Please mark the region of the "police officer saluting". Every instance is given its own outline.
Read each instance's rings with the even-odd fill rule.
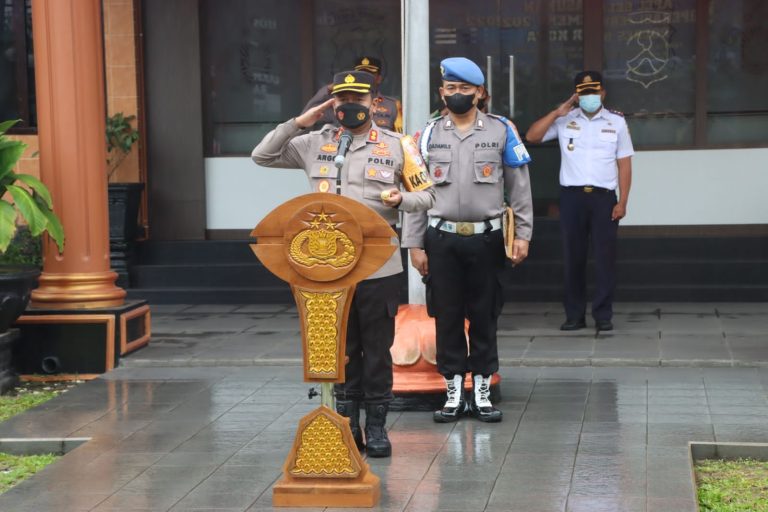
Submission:
[[[369,72],[345,71],[335,75],[332,87],[333,98],[278,126],[264,137],[251,154],[257,164],[269,167],[302,168],[307,174],[313,191],[335,193],[338,181],[341,194],[356,200],[373,209],[393,226],[398,219],[399,211],[416,211],[429,209],[434,201],[434,194],[417,148],[410,138],[375,126],[371,119],[373,101],[371,93],[374,78]],[[390,351],[392,344],[403,268],[399,251],[396,251],[384,266],[370,277],[357,285],[348,319],[346,354],[349,358],[346,368],[346,382],[335,386],[337,411],[350,419],[351,428],[357,445],[373,457],[387,457],[391,455],[391,446],[385,428],[389,403],[392,399],[392,361]],[[317,131],[301,133],[322,117],[325,110],[332,107],[342,128],[328,124]],[[338,170],[334,163],[341,139],[352,137],[342,168]],[[359,409],[364,400],[366,413],[365,441],[359,424]]]
[[[606,92],[602,85],[602,75],[595,71],[582,71],[575,76],[575,94],[556,109],[534,123],[527,133],[527,141],[535,143],[558,138],[561,152],[560,186],[560,219],[565,261],[565,294],[564,303],[566,318],[560,329],[566,331],[585,328],[586,296],[586,264],[590,237],[592,243],[596,269],[596,286],[592,304],[592,314],[598,331],[612,329],[612,305],[615,287],[615,269],[618,221],[625,216],[631,181],[631,157],[634,152],[626,121],[620,113],[609,111],[602,105]],[[617,185],[620,191],[618,201],[616,195]]]
[[[465,373],[472,372],[474,389],[469,409],[480,421],[501,422],[502,414],[489,400],[491,375],[498,370],[497,337],[497,320],[504,304],[499,279],[504,267],[505,253],[501,219],[506,194],[515,215],[515,237],[512,260],[517,265],[526,258],[532,231],[533,212],[528,168],[529,156],[513,124],[503,117],[486,114],[478,110],[477,105],[484,92],[484,75],[476,64],[465,58],[448,58],[441,62],[442,85],[440,94],[449,111],[448,115],[433,120],[425,128],[418,142],[435,186],[436,202],[428,212],[406,214],[402,246],[409,247],[413,266],[427,279],[429,309],[436,322],[437,368],[446,380],[447,399],[443,408],[435,412],[433,418],[437,422],[456,421],[466,410],[463,389]],[[465,317],[469,320],[469,352],[465,333]]]
[[[403,129],[402,111],[401,102],[395,98],[381,95],[379,89],[383,80],[381,60],[375,57],[365,56],[356,59],[354,67],[355,71],[362,71],[370,73],[375,77],[371,92],[373,99],[372,120],[377,126],[401,133]],[[313,107],[328,101],[332,96],[333,83],[320,88],[304,107],[302,114]],[[338,124],[332,109],[323,110],[323,114],[316,123],[320,127],[326,123]]]

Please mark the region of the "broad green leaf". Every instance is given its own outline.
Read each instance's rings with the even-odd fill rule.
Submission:
[[[16,207],[22,216],[27,222],[30,232],[34,236],[38,236],[46,229],[48,221],[38,205],[28,191],[21,187],[16,185],[10,185],[6,188],[13,198]]]
[[[12,171],[13,168],[21,157],[26,149],[27,145],[19,141],[10,141],[16,144],[6,145],[0,152],[0,181],[8,173]]]
[[[22,120],[18,119],[16,120],[10,120],[0,123],[0,135],[4,134],[5,133],[12,127],[16,124]]]
[[[40,180],[33,176],[25,174],[17,174],[16,179],[29,187],[42,198],[48,208],[52,208],[52,201],[50,193],[48,189]]]
[[[7,249],[14,236],[17,229],[15,220],[17,215],[16,210],[8,203],[0,201],[0,253],[4,253]]]
[[[48,222],[46,229],[49,235],[56,243],[61,254],[64,250],[64,246],[65,236],[63,227],[60,221],[54,212],[45,204],[40,196],[35,195],[34,198]]]

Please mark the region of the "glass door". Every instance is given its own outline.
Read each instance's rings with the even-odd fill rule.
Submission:
[[[439,62],[449,56],[464,56],[474,61],[483,69],[491,97],[490,112],[512,119],[522,137],[532,123],[564,101],[573,93],[572,77],[583,67],[583,10],[581,0],[547,0],[543,1],[521,0],[477,0],[470,2],[455,0],[430,0],[430,27],[431,89],[434,109],[439,110],[442,106],[437,90],[440,84]],[[537,216],[557,217],[559,151],[556,141],[538,146],[528,146],[532,157],[531,173],[535,212]]]

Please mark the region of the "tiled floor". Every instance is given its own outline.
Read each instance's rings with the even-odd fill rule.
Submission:
[[[428,412],[390,413],[388,425],[394,448],[392,459],[369,459],[373,471],[382,478],[383,497],[376,510],[434,511],[676,511],[695,510],[687,447],[687,441],[766,441],[768,434],[768,370],[755,368],[502,368],[503,423],[483,424],[467,417],[454,424],[436,425]],[[306,398],[307,384],[300,381],[298,369],[291,367],[143,368],[118,369],[103,378],[82,385],[39,408],[0,424],[1,437],[87,436],[93,439],[28,481],[0,497],[0,511],[217,510],[221,511],[270,510],[272,486],[291,445],[298,420],[319,404]]]
[[[561,332],[558,327],[563,320],[561,307],[556,304],[508,303],[499,322],[499,353],[502,366],[690,366],[696,367],[747,366],[768,367],[768,304],[618,303],[614,317],[615,330],[597,334],[593,327],[573,332]],[[292,306],[270,305],[230,306],[222,305],[197,305],[153,306],[153,341],[151,346],[124,360],[124,366],[193,366],[287,364],[299,364],[301,355],[296,311]]]
[[[387,420],[394,456],[368,461],[382,481],[382,500],[374,510],[421,512],[436,511],[509,511],[518,512],[581,511],[696,511],[687,448],[688,441],[768,442],[768,307],[751,305],[617,305],[616,330],[606,336],[587,331],[563,335],[556,329],[561,319],[557,305],[509,305],[502,320],[500,347],[504,422],[487,425],[467,417],[454,424],[435,424],[425,412],[392,412]],[[162,306],[153,308],[154,339],[151,346],[124,360],[124,366],[0,425],[0,437],[92,437],[89,441],[0,498],[1,511],[271,511],[271,486],[279,476],[299,419],[320,404],[306,396],[309,385],[301,381],[295,312],[287,306],[212,307]]]

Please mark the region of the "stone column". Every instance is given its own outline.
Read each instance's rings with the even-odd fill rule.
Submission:
[[[41,178],[51,190],[55,211],[62,220],[66,237],[65,252],[59,255],[56,245],[48,240],[44,241],[44,265],[38,289],[32,292],[32,307],[55,309],[85,309],[121,306],[124,302],[126,291],[115,286],[116,273],[110,271],[105,136],[105,94],[101,0],[32,0],[32,6]]]
[[[418,0],[406,0],[401,4],[403,59],[402,68],[404,127],[404,132],[412,135],[423,129],[429,119],[430,110],[430,88],[424,86],[424,77],[430,75],[424,71],[429,69],[430,60],[429,53],[429,2]],[[408,255],[407,267],[409,290],[409,304],[426,304],[425,287],[421,280],[421,276],[410,264],[410,259]]]

